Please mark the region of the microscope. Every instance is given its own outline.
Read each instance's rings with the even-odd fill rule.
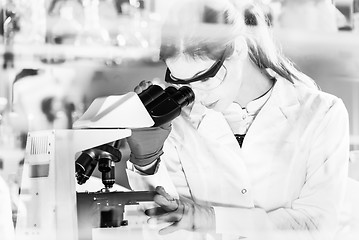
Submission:
[[[139,94],[132,92],[123,95],[103,97],[95,99],[79,120],[74,123],[74,129],[65,129],[30,132],[28,134],[22,180],[20,197],[23,207],[19,209],[15,228],[17,240],[68,240],[94,240],[94,229],[125,229],[131,226],[131,222],[125,219],[126,207],[145,202],[152,202],[155,192],[151,191],[119,191],[113,190],[115,185],[115,164],[123,159],[120,145],[121,141],[131,135],[131,129],[159,126],[172,120],[181,114],[181,109],[194,101],[194,94],[191,88],[185,86],[178,89],[171,86],[164,89],[157,85],[153,85]],[[101,174],[101,180],[103,187],[97,191],[76,191],[78,185],[87,185],[96,167]],[[100,239],[107,240],[102,235]]]

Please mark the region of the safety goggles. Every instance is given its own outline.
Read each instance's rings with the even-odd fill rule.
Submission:
[[[226,58],[226,54],[224,53],[221,58],[214,63],[209,69],[202,74],[199,75],[192,78],[184,79],[180,79],[173,76],[170,71],[167,67],[165,78],[165,82],[173,84],[183,85],[187,85],[191,83],[192,83],[191,86],[195,88],[206,90],[211,90],[217,87],[223,82],[226,77],[227,73],[227,69],[226,68],[223,64]]]

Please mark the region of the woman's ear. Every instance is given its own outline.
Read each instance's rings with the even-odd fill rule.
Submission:
[[[248,46],[246,41],[244,37],[237,37],[235,41],[234,48],[234,53],[233,53],[235,57],[239,57],[241,59],[245,59],[248,55]]]

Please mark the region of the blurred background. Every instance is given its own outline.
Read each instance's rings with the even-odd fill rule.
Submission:
[[[142,80],[160,79],[164,76],[165,66],[158,58],[160,42],[161,21],[166,17],[167,9],[176,0],[0,0],[0,40],[0,176],[8,183],[13,201],[13,211],[15,216],[17,205],[16,200],[19,190],[27,133],[33,131],[52,129],[70,129],[74,121],[79,118],[95,98],[104,96],[128,93]],[[342,98],[348,110],[350,119],[350,143],[351,155],[349,172],[352,178],[359,180],[359,0],[257,0],[262,6],[270,20],[274,38],[282,50],[296,65],[299,69],[314,79],[322,90]],[[123,176],[119,175],[117,180],[121,183],[126,182]],[[117,167],[122,168],[124,163],[119,163]]]

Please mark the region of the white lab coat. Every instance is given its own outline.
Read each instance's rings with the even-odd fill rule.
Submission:
[[[172,131],[165,144],[161,164],[156,174],[146,176],[129,170],[128,174],[131,187],[136,190],[146,190],[162,184],[171,195],[181,195],[189,197],[198,203],[213,206],[215,211],[217,236],[211,235],[215,238],[234,239],[245,237],[252,239],[302,239],[329,240],[336,230],[338,213],[344,195],[349,156],[349,142],[348,115],[342,100],[329,94],[297,84],[293,85],[285,79],[278,78],[270,98],[259,113],[246,134],[242,148],[237,143],[230,128],[222,114],[211,110],[206,111],[197,128],[185,114],[173,121]],[[199,239],[199,235],[193,235],[191,239]]]
[[[1,240],[13,240],[15,236],[14,231],[12,219],[12,214],[11,201],[9,189],[6,183],[0,175],[0,236]]]

